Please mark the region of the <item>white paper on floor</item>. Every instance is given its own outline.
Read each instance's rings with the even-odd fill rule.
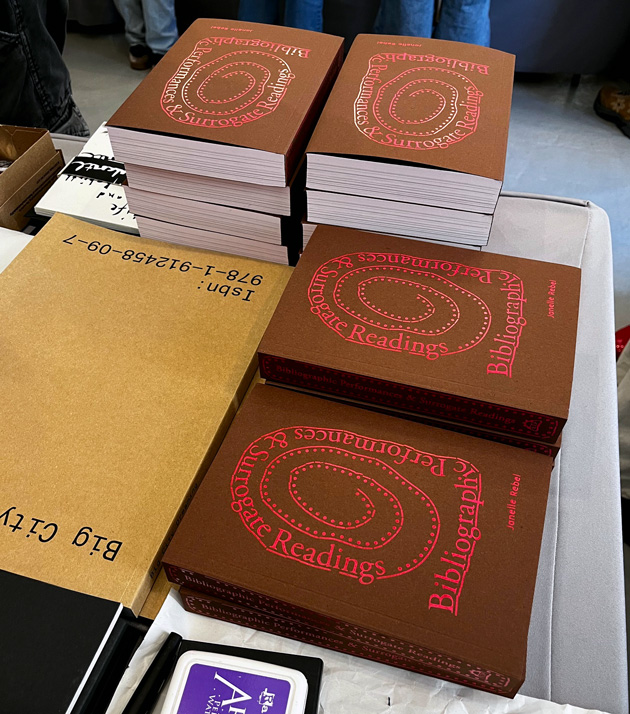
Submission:
[[[183,608],[179,594],[172,589],[160,612],[131,661],[106,714],[121,714],[132,693],[169,633],[177,632],[185,639],[318,657],[325,662],[320,701],[320,714],[437,714],[586,714],[593,711],[517,695],[513,700],[347,655],[187,612]],[[166,687],[152,713],[160,714]]]

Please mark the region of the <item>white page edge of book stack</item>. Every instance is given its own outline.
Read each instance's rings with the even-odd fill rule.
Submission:
[[[307,189],[307,220],[311,222],[342,226],[372,232],[398,235],[409,238],[435,240],[447,243],[463,243],[480,246],[487,244],[492,223],[492,215],[370,198],[359,196]]]
[[[35,206],[35,214],[45,217],[50,217],[59,212],[102,227],[138,236],[138,228],[133,214],[127,211],[127,198],[124,186],[104,183],[100,181],[61,173],[53,184]],[[106,125],[102,123],[88,140],[80,152],[67,165],[81,156],[89,158],[93,155],[99,155],[114,159]],[[119,216],[112,215],[112,204],[121,209]],[[107,195],[112,192],[123,197],[119,199],[112,199]],[[98,201],[102,197],[105,201]],[[105,195],[99,195],[104,191]]]
[[[353,195],[447,208],[452,209],[455,204],[462,210],[486,214],[494,212],[502,185],[501,181],[465,173],[430,167],[345,157],[326,154],[307,153],[307,188]]]
[[[319,708],[320,714],[410,714],[443,714],[449,712],[460,714],[567,714],[598,714],[594,711],[568,705],[562,705],[517,694],[515,698],[511,699],[326,649],[188,612],[183,607],[179,593],[171,589],[156,618],[133,657],[105,714],[122,714],[124,708],[167,636],[172,632],[177,632],[185,639],[239,647],[244,647],[320,658],[325,662]],[[167,687],[165,685],[152,714],[161,713]]]
[[[142,237],[170,243],[257,259],[281,264],[288,265],[288,252],[286,247],[242,237],[170,223],[138,215],[137,219]]]
[[[129,188],[126,194],[137,218],[149,218],[169,223],[176,223],[183,226],[241,237],[280,246],[282,241],[281,217],[258,212],[156,193],[135,188]]]
[[[189,173],[216,178],[273,186],[287,186],[284,155],[250,148],[164,134],[152,133],[112,126],[108,126],[116,159],[125,163],[161,169],[167,164],[172,171]]]
[[[186,199],[191,199],[216,204],[286,216],[290,215],[291,209],[290,201],[291,187],[266,186],[223,179],[199,176],[195,174],[160,169],[131,164],[126,164],[127,178],[130,187]]]
[[[442,241],[422,239],[422,242],[425,242],[440,245],[447,245],[451,247],[464,248],[462,249],[481,251],[482,246],[478,246],[456,243],[447,243]],[[317,224],[306,222],[302,222],[303,234],[303,250],[305,249],[317,226]],[[406,238],[409,240],[416,240],[416,239],[388,233],[382,233],[378,235],[383,235],[401,238]]]
[[[305,248],[317,227],[317,224],[304,221],[302,222],[303,242],[303,249]]]

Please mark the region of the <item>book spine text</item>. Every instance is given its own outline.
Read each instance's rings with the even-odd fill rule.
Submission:
[[[565,422],[553,417],[417,387],[405,385],[273,356],[261,353],[260,358],[261,377],[283,384],[299,386],[335,396],[343,396],[369,403],[407,411],[460,423],[464,426],[471,426],[551,444],[555,443]]]

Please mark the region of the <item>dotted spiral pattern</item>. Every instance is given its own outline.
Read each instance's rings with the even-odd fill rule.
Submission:
[[[372,141],[393,147],[422,150],[446,147],[468,137],[476,131],[479,117],[479,92],[476,85],[466,76],[454,70],[440,67],[421,65],[412,60],[389,62],[381,54],[371,58],[366,74],[363,78],[355,104],[355,126]],[[468,103],[472,96],[475,103],[474,110],[470,114]],[[374,72],[378,72],[378,83],[373,81]]]
[[[275,533],[291,534],[290,543],[300,542],[305,548],[313,547],[321,554],[333,545],[332,555],[328,562],[319,561],[320,569],[342,570],[347,556],[361,562],[381,562],[380,570],[373,573],[376,579],[398,576],[416,569],[429,557],[438,540],[440,521],[436,506],[426,493],[399,473],[386,454],[381,458],[342,446],[296,445],[295,433],[308,428],[292,427],[281,432],[286,441],[279,453],[270,452],[270,458],[257,461],[246,487],[238,477],[242,464],[250,463],[251,455],[269,435],[262,437],[248,447],[232,477],[232,499],[245,505],[235,508],[247,528],[255,514],[271,527],[269,533],[261,532],[259,540],[268,550],[284,557],[288,557],[288,549],[278,548]],[[409,448],[394,443],[391,447],[396,454]],[[303,561],[303,550],[292,559]],[[335,565],[332,556],[340,558]],[[364,437],[352,435],[362,442]],[[427,464],[433,457],[426,455]],[[415,466],[420,474],[422,466]],[[312,558],[312,567],[318,567]]]
[[[377,550],[391,542],[402,530],[405,516],[402,502],[394,493],[395,482],[420,501],[431,517],[431,524],[422,549],[396,568],[397,572],[412,569],[423,562],[432,549],[438,528],[435,506],[424,493],[410,484],[397,472],[378,459],[362,456],[341,448],[309,447],[290,450],[269,464],[260,483],[260,491],[263,502],[285,523],[305,535],[317,539],[326,539],[348,544],[359,550]],[[333,517],[333,512],[325,513],[326,503],[318,504],[318,484],[312,485],[313,476],[321,476],[318,480],[321,490],[328,489],[328,478],[333,479],[332,488],[339,487],[341,481],[350,481],[352,487],[341,490],[338,507],[349,507],[353,517]],[[290,467],[293,461],[302,462],[299,466]],[[394,484],[389,488],[384,483],[393,480]],[[290,469],[287,487],[287,465]],[[347,466],[356,463],[356,470]],[[419,502],[413,505],[419,510]]]
[[[412,137],[428,137],[435,136],[451,123],[457,115],[457,102],[462,92],[451,83],[455,81],[459,84],[463,80],[468,81],[463,75],[440,68],[419,67],[405,71],[379,89],[374,104],[374,114],[378,122],[386,129],[397,134]],[[444,75],[447,81],[437,78]]]
[[[249,112],[246,123],[256,120],[274,111],[280,103],[293,76],[288,63],[276,55],[258,50],[240,50],[224,54],[208,62],[186,59],[167,83],[162,98],[162,109],[172,118],[183,123],[203,125],[203,120],[217,119],[211,125],[213,129],[236,125],[228,121],[218,122],[222,119],[235,118]],[[172,106],[178,107],[177,112],[172,112]],[[212,50],[207,50],[206,54],[211,55]]]
[[[484,339],[490,327],[491,315],[489,308],[481,298],[445,277],[429,270],[384,264],[372,264],[340,271],[336,281],[328,280],[323,290],[324,303],[337,311],[344,319],[364,326],[380,337],[395,338],[401,334],[411,340],[439,342],[447,346],[440,351],[440,356],[462,352],[472,348]],[[354,338],[351,333],[341,336],[350,341],[366,344],[364,332]],[[403,346],[379,345],[373,339],[371,347],[381,349],[404,350]],[[317,310],[317,303],[313,299],[316,293],[312,289],[308,294],[312,306]],[[319,314],[324,323],[331,326],[320,309]],[[316,275],[312,284],[321,285]],[[407,349],[408,354],[423,354]],[[462,311],[467,319],[462,320]]]

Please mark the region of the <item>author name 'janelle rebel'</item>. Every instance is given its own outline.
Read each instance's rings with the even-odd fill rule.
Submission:
[[[412,573],[432,558],[425,568],[429,589],[426,608],[457,616],[459,601],[481,532],[478,521],[483,502],[481,495],[481,475],[475,466],[463,459],[427,453],[406,445],[327,427],[291,426],[260,436],[245,449],[231,478],[231,507],[247,530],[267,552],[318,572],[323,578],[337,575],[363,586]],[[413,481],[403,476],[402,467],[413,473]],[[439,496],[439,511],[431,492]]]
[[[453,262],[423,258],[396,253],[380,253],[360,252],[340,256],[327,261],[316,270],[308,288],[310,311],[345,341],[394,353],[407,353],[433,361],[475,349],[484,343],[487,350],[486,374],[510,379],[526,319],[523,314],[526,299],[522,279],[510,272],[498,269],[484,269]],[[503,306],[499,314],[492,314],[487,298],[492,297],[495,305],[499,294]]]

